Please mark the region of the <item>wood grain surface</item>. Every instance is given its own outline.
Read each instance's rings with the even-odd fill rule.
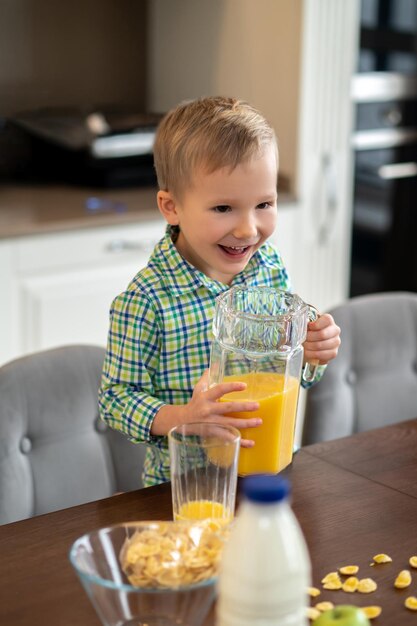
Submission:
[[[314,585],[321,588],[320,580],[326,574],[344,565],[359,565],[359,578],[372,577],[378,584],[377,590],[370,594],[349,593],[323,590],[317,601],[329,600],[336,604],[381,605],[383,614],[373,622],[375,626],[405,626],[417,624],[417,615],[404,607],[404,599],[410,595],[417,596],[417,570],[412,570],[413,581],[409,589],[397,590],[393,585],[397,573],[403,569],[409,569],[408,558],[417,554],[417,419],[346,438],[302,448],[294,457],[293,463],[284,473],[292,482],[292,505],[304,532],[312,560]],[[10,626],[100,626],[99,621],[68,560],[68,552],[75,538],[93,529],[125,521],[156,519],[171,519],[171,499],[170,484],[124,494],[0,527],[0,624]],[[393,559],[392,563],[371,566],[373,554],[388,553]],[[214,623],[213,611],[206,624],[210,626]]]

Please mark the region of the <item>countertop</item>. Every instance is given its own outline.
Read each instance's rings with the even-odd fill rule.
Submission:
[[[19,237],[47,233],[141,222],[162,219],[156,204],[156,187],[128,189],[94,189],[61,185],[35,186],[11,185],[2,187],[0,191],[0,239]],[[286,192],[280,192],[279,203],[281,205],[295,202],[294,196]]]
[[[156,202],[157,188],[119,189],[107,190],[65,186],[16,186],[4,186],[0,191],[0,239],[46,233],[113,225],[118,225],[161,218]]]

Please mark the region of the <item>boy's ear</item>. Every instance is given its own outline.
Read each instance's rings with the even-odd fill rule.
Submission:
[[[167,222],[171,225],[179,225],[179,216],[177,211],[176,202],[171,193],[167,191],[163,191],[159,190],[157,194],[157,199],[158,207],[161,213]]]

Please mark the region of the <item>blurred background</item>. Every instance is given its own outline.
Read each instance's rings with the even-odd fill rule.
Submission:
[[[164,226],[156,208],[152,150],[153,137],[161,115],[182,100],[216,93],[244,98],[260,109],[276,129],[280,148],[279,221],[273,240],[280,247],[296,292],[323,311],[354,295],[391,290],[417,291],[416,212],[417,150],[417,3],[413,0],[79,0],[68,3],[45,0],[0,0],[0,283],[2,294],[0,313],[0,363],[30,352],[68,343],[106,343],[109,304],[146,262],[154,243],[163,235]]]

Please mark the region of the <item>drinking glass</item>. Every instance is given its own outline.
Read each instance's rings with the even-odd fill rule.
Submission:
[[[200,423],[196,422],[177,426],[171,429],[168,434],[172,488],[173,516],[175,520],[199,520],[209,518],[228,523],[234,515],[237,481],[237,470],[241,435],[237,428],[210,423]]]

